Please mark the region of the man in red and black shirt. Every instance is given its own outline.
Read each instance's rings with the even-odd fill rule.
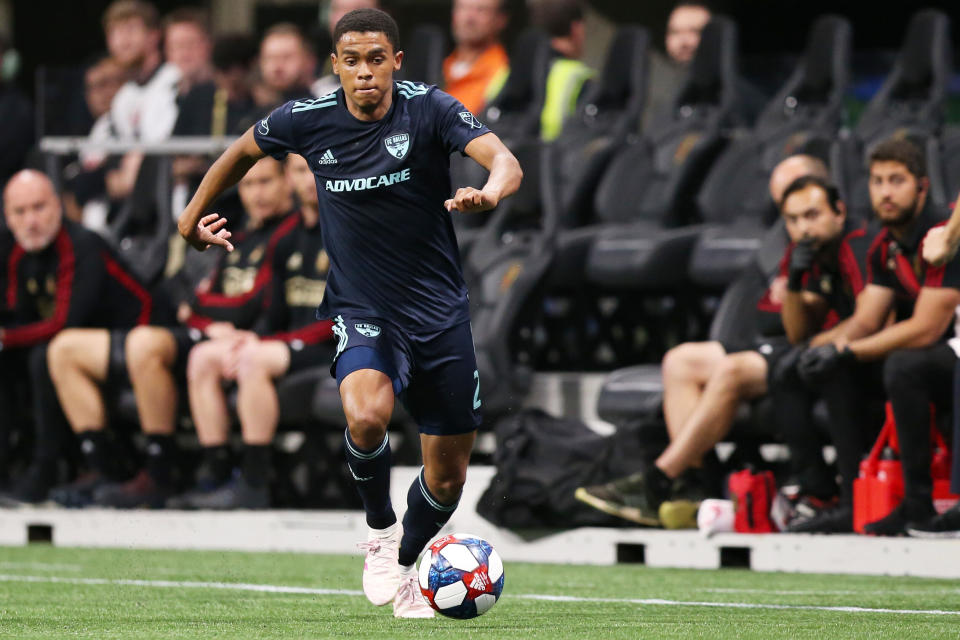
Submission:
[[[867,286],[857,300],[856,311],[844,330],[830,343],[810,350],[801,357],[800,370],[808,379],[823,381],[825,389],[830,389],[830,414],[838,433],[863,433],[862,383],[871,379],[862,363],[873,363],[874,371],[882,370],[882,384],[895,415],[905,483],[905,499],[889,516],[866,526],[865,532],[876,535],[900,535],[908,523],[925,521],[934,515],[930,469],[930,404],[948,412],[951,405],[952,375],[958,357],[947,343],[956,308],[960,301],[960,262],[934,268],[922,258],[922,240],[929,230],[943,222],[928,200],[929,182],[922,152],[907,140],[888,140],[877,145],[871,153],[869,186],[873,210],[883,229],[875,236],[869,251]],[[871,442],[866,439],[846,463],[852,475]],[[871,424],[868,431],[878,432],[880,424]],[[892,311],[896,322],[887,324]]]
[[[271,290],[267,303],[265,321],[257,334],[245,334],[239,342],[211,341],[195,347],[190,357],[189,389],[195,425],[199,437],[207,451],[227,446],[229,421],[223,388],[224,381],[235,381],[237,386],[237,411],[242,431],[243,449],[241,473],[217,488],[200,487],[170,502],[172,506],[207,509],[268,508],[272,445],[279,419],[279,405],[275,383],[282,377],[310,367],[326,367],[333,361],[332,322],[316,319],[316,309],[323,298],[330,261],[323,247],[314,174],[301,156],[290,154],[286,160],[286,174],[300,201],[299,222],[295,231],[282,237],[274,251]]]
[[[804,177],[818,167],[823,175],[827,169],[812,158],[796,157],[786,160],[774,170],[774,176],[789,175],[778,192],[770,191],[780,206],[791,242],[781,263],[780,273],[758,306],[764,327],[757,327],[763,335],[749,344],[687,343],[670,350],[663,361],[664,415],[671,438],[670,444],[646,471],[603,485],[579,488],[574,496],[596,508],[646,525],[687,526],[695,510],[694,501],[674,492],[675,480],[702,465],[703,456],[729,432],[741,402],[761,397],[773,388],[774,376],[792,350],[792,342],[808,339],[823,328],[833,310],[834,314],[850,313],[853,299],[862,286],[862,260],[847,259],[855,253],[850,243],[862,243],[862,233],[853,222],[847,224],[846,211],[833,187],[822,178]],[[666,512],[686,513],[689,517],[663,520]],[[667,511],[658,510],[666,502],[673,503]],[[830,293],[824,296],[828,277]]]
[[[237,188],[253,226],[235,236],[236,251],[222,256],[211,274],[199,285],[190,304],[183,303],[177,313],[182,325],[138,327],[115,341],[116,354],[110,351],[106,331],[66,331],[51,345],[50,362],[62,406],[81,443],[91,473],[51,492],[51,498],[65,505],[80,506],[94,502],[112,507],[159,506],[175,491],[177,459],[173,438],[176,421],[179,379],[182,383],[191,347],[206,340],[231,340],[250,332],[261,318],[272,275],[272,257],[278,241],[296,227],[296,217],[283,215],[291,209],[290,193],[280,163],[270,158],[253,166]],[[141,426],[147,438],[147,467],[126,483],[111,483],[106,412],[101,386],[110,379],[106,363],[116,360],[126,363],[125,372],[133,386]]]
[[[6,222],[16,242],[5,255],[4,313],[0,331],[0,362],[4,377],[23,377],[23,365],[29,369],[37,428],[33,466],[12,491],[13,497],[34,501],[42,499],[53,478],[62,439],[62,418],[50,382],[47,366],[47,344],[68,327],[101,327],[109,329],[127,329],[163,316],[168,309],[146,289],[99,236],[63,218],[61,205],[51,181],[41,173],[25,169],[10,179],[4,191]]]

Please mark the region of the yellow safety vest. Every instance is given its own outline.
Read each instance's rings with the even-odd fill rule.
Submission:
[[[559,58],[553,61],[547,78],[544,105],[541,115],[541,140],[549,142],[558,137],[562,129],[564,119],[569,115],[575,112],[578,98],[585,82],[594,75],[594,71],[578,60]]]

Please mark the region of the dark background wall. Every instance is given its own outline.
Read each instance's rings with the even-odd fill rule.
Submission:
[[[856,51],[871,52],[897,48],[910,15],[923,6],[937,7],[952,15],[955,44],[960,41],[960,0],[934,0],[921,5],[904,2],[883,2],[808,0],[711,0],[710,5],[736,19],[740,26],[741,49],[745,70],[762,67],[771,54],[788,54],[801,50],[809,24],[820,14],[834,12],[848,17],[854,25],[854,44]],[[86,0],[82,2],[51,2],[47,0],[14,0],[13,5],[13,40],[22,57],[22,71],[17,83],[32,94],[35,69],[40,65],[79,65],[104,49],[100,18],[110,0]],[[638,22],[651,29],[657,43],[662,43],[665,20],[673,5],[673,1],[607,0],[590,0],[589,5],[614,23]],[[403,29],[421,22],[431,22],[445,26],[449,24],[450,0],[384,0],[384,4],[395,16]],[[257,32],[278,20],[291,19],[302,25],[315,23],[318,4],[259,3],[255,15]],[[514,17],[508,38],[522,27],[525,21],[524,0],[508,0]],[[183,5],[210,6],[205,0],[153,0],[162,14]]]

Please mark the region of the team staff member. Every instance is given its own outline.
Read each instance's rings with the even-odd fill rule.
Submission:
[[[925,237],[923,244],[923,258],[936,267],[943,265],[948,261],[954,260],[960,243],[960,198],[958,198],[951,216],[946,225],[932,228]],[[929,521],[912,525],[908,529],[908,534],[919,537],[960,537],[960,502],[955,506]],[[960,437],[960,362],[954,373],[953,456],[951,491],[956,494],[960,493]],[[955,337],[951,344],[955,344],[959,339]]]
[[[953,371],[958,357],[947,343],[955,309],[960,302],[960,262],[936,268],[922,258],[922,241],[926,233],[942,221],[928,200],[929,181],[922,152],[907,140],[887,140],[871,151],[869,185],[872,207],[882,230],[876,235],[868,255],[868,283],[846,328],[832,343],[809,350],[801,357],[800,370],[808,379],[825,381],[832,421],[838,433],[856,433],[862,429],[862,402],[852,380],[865,379],[858,363],[881,363],[884,387],[895,416],[905,483],[905,498],[889,516],[865,526],[865,532],[876,535],[902,535],[908,522],[924,522],[934,515],[930,469],[930,403],[934,403],[941,411],[950,411]],[[865,442],[862,449],[838,464],[852,473],[870,444]],[[895,312],[896,323],[884,327],[891,311]]]
[[[90,473],[50,493],[54,500],[68,506],[82,506],[92,502],[113,507],[160,506],[175,491],[177,455],[173,437],[177,405],[177,377],[182,378],[190,348],[206,339],[233,341],[251,329],[260,317],[271,276],[273,250],[282,237],[296,228],[296,217],[283,215],[291,210],[290,191],[279,163],[269,158],[251,170],[237,189],[253,226],[237,236],[238,250],[221,260],[198,288],[192,305],[182,305],[179,313],[186,326],[142,326],[128,333],[91,329],[63,332],[50,347],[50,362],[58,396],[73,430],[78,434]],[[108,444],[108,419],[103,392],[112,368],[126,374],[133,386],[141,426],[147,437],[146,466],[127,483],[111,483],[113,454]]]
[[[237,411],[242,433],[243,453],[240,473],[219,487],[199,487],[168,503],[171,507],[205,509],[265,508],[270,505],[269,481],[271,474],[272,442],[278,426],[280,410],[275,383],[284,376],[309,367],[321,366],[333,358],[332,323],[328,320],[316,320],[316,310],[322,300],[330,260],[323,246],[314,176],[307,163],[301,156],[290,154],[286,160],[286,174],[300,201],[299,222],[295,230],[282,238],[276,246],[263,335],[244,334],[242,342],[210,341],[193,349],[188,379],[191,403],[199,440],[207,450],[228,447],[229,416],[226,412],[223,381],[237,381]]]
[[[215,214],[203,215],[215,197],[245,172],[252,162],[268,153],[278,158],[294,152],[307,158],[317,180],[321,226],[332,264],[318,317],[334,319],[338,345],[332,372],[336,375],[347,420],[346,454],[364,504],[369,528],[363,583],[367,597],[378,606],[393,602],[396,617],[433,617],[433,612],[419,596],[415,563],[422,549],[450,517],[459,500],[480,416],[479,378],[469,322],[469,305],[450,213],[488,211],[517,190],[523,175],[518,162],[501,141],[456,100],[432,86],[392,80],[402,61],[397,24],[381,10],[365,9],[348,13],[335,28],[333,66],[343,85],[333,96],[288,103],[273,112],[228,149],[212,167],[178,223],[182,234],[198,249],[214,244],[230,246],[223,220]],[[386,430],[398,395],[420,427],[424,468],[409,488],[402,530],[389,499],[390,451]],[[448,157],[454,150],[469,156],[491,172],[483,189],[460,188],[452,199]]]
[[[647,525],[690,526],[696,507],[677,493],[678,480],[692,468],[701,467],[703,456],[729,432],[740,403],[767,394],[791,349],[791,342],[803,341],[853,311],[853,301],[863,285],[862,262],[854,256],[866,254],[861,226],[848,219],[834,187],[820,177],[807,175],[812,172],[826,174],[825,167],[810,157],[800,156],[783,161],[774,171],[771,181],[771,196],[778,201],[791,242],[781,262],[781,272],[759,304],[758,340],[752,345],[725,345],[718,342],[687,343],[671,350],[664,358],[664,414],[672,442],[647,470],[607,484],[577,489],[575,498],[606,512]],[[779,180],[785,175],[800,176],[783,186]],[[814,336],[817,341],[829,339],[830,332]]]
[[[37,171],[25,170],[14,175],[6,185],[4,199],[6,222],[16,242],[6,257],[5,312],[0,330],[0,362],[6,384],[23,375],[25,366],[29,369],[37,424],[34,459],[30,470],[13,489],[11,497],[30,502],[42,501],[55,478],[56,464],[63,440],[62,418],[49,377],[47,365],[47,345],[58,333],[69,327],[104,327],[108,329],[125,329],[165,317],[169,310],[153,298],[150,293],[124,265],[101,237],[64,218],[61,203],[49,178]]]

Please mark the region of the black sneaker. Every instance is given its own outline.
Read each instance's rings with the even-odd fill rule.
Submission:
[[[805,515],[793,518],[787,528],[787,533],[823,533],[828,534],[853,533],[853,517],[852,506],[837,506],[830,508],[822,509],[810,515]]]
[[[231,481],[212,491],[195,493],[194,495],[184,494],[181,499],[189,498],[181,508],[219,510],[250,509],[257,510],[270,508],[270,495],[268,486],[254,487],[248,484],[241,474],[237,474]]]
[[[93,504],[93,494],[99,488],[111,482],[107,476],[98,472],[89,472],[80,475],[74,482],[51,489],[49,495],[50,499],[62,506],[70,508],[81,508]]]
[[[653,506],[648,498],[646,483],[643,472],[639,472],[622,479],[605,484],[588,487],[581,487],[577,489],[574,495],[576,499],[606,513],[648,526],[661,526],[658,511],[660,505]]]
[[[910,523],[907,527],[907,534],[913,537],[926,538],[960,538],[960,503],[958,503],[946,511],[923,522],[918,522]]]
[[[55,475],[37,466],[30,466],[19,480],[14,483],[10,490],[0,495],[0,507],[12,508],[28,504],[36,504],[46,501]]]
[[[924,522],[932,518],[935,514],[932,505],[925,509],[915,508],[909,510],[903,501],[892,512],[882,519],[864,525],[864,533],[868,535],[881,536],[905,536],[908,524],[916,522]]]
[[[154,509],[163,507],[167,499],[172,496],[175,492],[172,486],[158,484],[146,470],[142,470],[128,482],[106,484],[96,489],[93,493],[93,501],[96,505],[121,509],[147,508]]]

